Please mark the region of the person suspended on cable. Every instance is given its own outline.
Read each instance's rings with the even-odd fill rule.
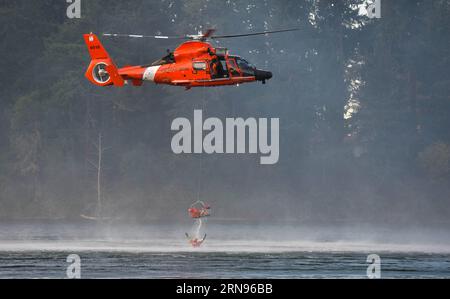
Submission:
[[[188,232],[187,234],[186,232],[185,234],[191,246],[196,248],[201,246],[202,244],[205,240],[207,235],[205,234],[203,238],[204,239],[197,239],[199,238],[189,236]]]
[[[207,204],[201,201],[196,201],[198,202],[193,203],[188,210],[189,213],[192,218],[196,219],[205,217],[210,216],[210,211],[211,207]]]

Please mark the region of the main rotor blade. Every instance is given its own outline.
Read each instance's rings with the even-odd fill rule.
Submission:
[[[208,39],[221,39],[230,38],[243,37],[263,35],[278,33],[288,32],[301,30],[298,28],[291,28],[293,29],[288,29],[271,31],[267,31],[251,33],[246,34],[226,35],[214,35],[216,29],[210,29],[202,35],[196,35],[174,36],[152,35],[123,34],[118,34],[104,33],[103,36],[112,37],[118,37],[139,38],[143,38],[166,39],[172,39],[185,40],[187,39],[204,41]]]
[[[245,34],[229,35],[219,35],[209,37],[212,39],[220,39],[229,38],[242,37],[251,36],[264,35],[278,33],[295,31],[299,31],[301,29],[297,28],[291,28],[293,29],[288,29],[271,31],[267,31],[252,33]]]
[[[157,35],[153,36],[147,35],[126,34],[116,34],[104,33],[103,36],[112,37],[120,37],[139,38],[146,38],[165,39],[185,39],[188,37],[184,36],[167,36]]]

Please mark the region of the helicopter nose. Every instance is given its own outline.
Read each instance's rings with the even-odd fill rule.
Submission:
[[[264,84],[266,80],[267,80],[271,79],[273,75],[272,72],[268,71],[260,70],[257,69],[255,72],[255,77],[257,81],[262,81],[263,83]]]

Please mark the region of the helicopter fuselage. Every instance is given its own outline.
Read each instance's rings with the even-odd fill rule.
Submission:
[[[85,76],[93,83],[100,86],[112,85],[121,86],[130,81],[134,86],[140,86],[145,81],[150,81],[159,84],[164,84],[187,87],[185,88],[214,86],[235,85],[256,81],[260,81],[264,83],[272,77],[272,73],[267,71],[257,69],[242,58],[238,56],[229,55],[226,49],[212,47],[210,43],[201,41],[188,41],[183,43],[172,53],[149,65],[129,66],[117,68],[98,39],[94,34],[86,34],[85,38],[92,60]]]

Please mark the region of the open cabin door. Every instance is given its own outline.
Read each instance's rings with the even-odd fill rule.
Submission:
[[[220,79],[229,78],[228,68],[227,65],[226,61],[224,57],[217,57],[219,58],[215,58],[210,61],[210,71],[211,79]]]

